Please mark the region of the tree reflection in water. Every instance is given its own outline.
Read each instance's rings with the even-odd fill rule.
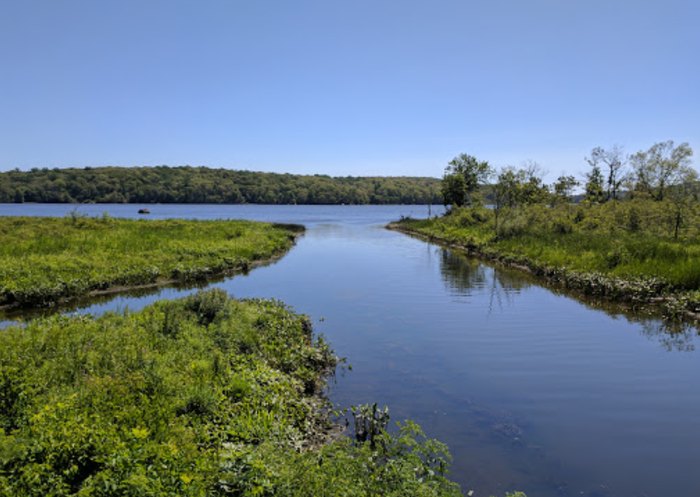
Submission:
[[[486,268],[478,260],[470,258],[458,253],[445,249],[438,249],[440,254],[440,268],[443,279],[449,289],[460,295],[469,296],[472,289],[485,287],[486,278]]]
[[[458,252],[439,247],[440,269],[443,280],[450,291],[459,296],[470,297],[476,292],[488,293],[488,314],[513,303],[514,299],[524,290],[534,285],[544,287],[556,294],[573,298],[588,308],[604,312],[614,319],[624,318],[627,322],[637,324],[641,334],[656,341],[668,351],[690,352],[695,350],[695,339],[700,335],[700,331],[695,324],[676,320],[663,319],[660,315],[636,310],[627,305],[586,297],[571,291],[540,281],[536,281],[533,276],[514,269],[496,265],[488,266],[477,259]]]
[[[476,259],[447,249],[440,249],[440,268],[443,279],[450,290],[461,296],[471,296],[474,289],[488,293],[488,309],[490,314],[496,309],[503,309],[504,305],[511,304],[514,294],[518,294],[522,290],[531,286],[530,282],[520,273],[511,269],[495,266],[486,266]]]
[[[691,352],[695,350],[695,337],[700,336],[700,330],[695,326],[688,323],[676,321],[646,320],[648,321],[640,321],[641,327],[641,333],[649,338],[658,340],[662,347],[669,351]]]

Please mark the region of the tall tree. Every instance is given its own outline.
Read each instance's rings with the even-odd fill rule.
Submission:
[[[687,178],[690,169],[691,159],[693,152],[691,148],[686,142],[674,147],[674,142],[670,140],[655,144],[646,151],[639,151],[630,157],[630,161],[634,170],[635,190],[647,194],[655,200],[663,200],[669,187],[680,184]]]
[[[603,177],[600,167],[598,165],[594,165],[591,170],[586,176],[585,195],[586,200],[593,202],[600,202],[604,200],[605,194],[604,192]]]
[[[605,173],[605,200],[618,199],[619,190],[624,178],[625,159],[622,148],[615,144],[613,147],[607,150],[601,147],[597,147],[592,150],[590,156],[585,159],[592,168],[597,167],[601,169],[601,174]]]
[[[543,176],[545,173],[537,162],[533,161],[525,161],[517,174],[520,184],[520,201],[524,204],[532,204],[546,202],[549,198],[549,192],[543,180]]]
[[[569,202],[574,188],[580,184],[578,180],[573,176],[569,175],[559,176],[553,186],[554,200],[562,203]]]
[[[697,172],[693,169],[689,167],[683,170],[681,179],[678,183],[670,187],[666,195],[672,210],[671,215],[671,228],[674,239],[678,239],[681,230],[686,224],[686,219],[691,209],[696,208],[698,204],[698,198],[700,191],[700,186]]]
[[[445,206],[455,205],[459,207],[466,205],[468,202],[468,194],[464,177],[460,174],[455,173],[449,174],[446,173],[443,178],[441,186],[441,190],[443,198],[443,202]]]
[[[494,228],[496,235],[499,235],[499,230],[502,219],[502,214],[512,208],[518,205],[520,198],[520,179],[517,171],[512,166],[501,169],[498,175],[492,191],[494,214]]]
[[[470,205],[473,201],[473,196],[480,186],[484,184],[492,174],[492,170],[488,162],[479,160],[472,156],[467,154],[460,154],[449,162],[443,177],[442,189],[444,204],[461,206]]]

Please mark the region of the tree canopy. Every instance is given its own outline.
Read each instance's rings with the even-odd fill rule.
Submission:
[[[677,186],[687,181],[692,170],[691,165],[691,158],[694,152],[686,142],[674,147],[674,141],[670,140],[655,144],[646,151],[639,151],[630,157],[634,172],[635,190],[646,194],[657,200],[662,200],[670,187]]]
[[[269,173],[198,167],[114,167],[54,169],[34,169],[24,172],[18,170],[0,173],[0,203],[34,202],[79,203],[195,203],[228,204],[250,203],[261,204],[417,204],[440,203],[440,179],[424,177],[333,177],[322,175],[300,175]]]
[[[449,162],[444,174],[442,188],[443,201],[445,205],[454,205],[459,206],[470,205],[473,200],[473,194],[477,191],[479,187],[485,184],[493,173],[492,169],[488,162],[479,160],[473,156],[462,153]]]

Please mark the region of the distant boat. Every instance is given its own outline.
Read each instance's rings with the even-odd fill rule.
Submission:
[[[139,215],[140,214],[150,214],[150,210],[146,208],[142,208],[138,210]]]

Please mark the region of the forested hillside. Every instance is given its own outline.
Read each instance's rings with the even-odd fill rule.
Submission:
[[[309,176],[193,167],[114,167],[54,169],[35,169],[25,172],[17,170],[0,173],[0,203],[42,202],[73,203],[223,203],[308,204],[416,204],[441,203],[440,180],[435,178],[393,177],[333,177],[322,175]]]

